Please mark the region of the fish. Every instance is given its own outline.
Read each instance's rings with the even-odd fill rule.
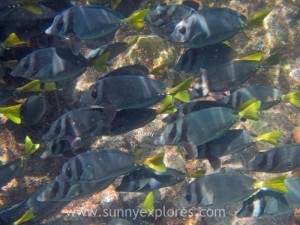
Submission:
[[[37,200],[42,201],[68,201],[84,197],[104,189],[108,186],[118,177],[129,173],[143,165],[150,166],[151,169],[153,164],[155,168],[164,168],[166,171],[163,161],[164,154],[159,154],[155,156],[148,158],[143,161],[139,162],[134,155],[115,150],[102,150],[98,151],[92,151],[80,154],[74,157],[64,164],[61,173],[51,182],[47,186],[46,190],[38,196]]]
[[[190,113],[204,109],[208,108],[217,107],[226,107],[231,108],[226,104],[215,101],[201,100],[203,101],[195,101],[181,104],[176,108],[176,112],[170,114],[162,119],[162,121],[169,124],[174,122],[178,119],[183,117],[189,114]]]
[[[108,36],[111,37],[111,42],[114,37],[115,32],[126,23],[132,24],[134,26],[139,28],[143,27],[143,19],[148,10],[141,10],[133,14],[128,18],[124,20],[122,15],[108,8],[99,6],[86,6],[74,6],[65,10],[54,18],[52,25],[45,30],[45,33],[51,35],[55,35],[70,39],[71,48],[73,53],[78,56],[80,50],[81,44],[81,40],[88,40],[95,39],[104,38]]]
[[[20,109],[20,117],[23,125],[30,126],[37,124],[42,118],[45,114],[47,110],[48,107],[47,102],[45,96],[41,95],[34,95],[29,97],[28,97],[25,102]]]
[[[174,122],[166,126],[163,131],[159,138],[155,140],[155,145],[168,145],[183,146],[190,158],[197,158],[197,146],[202,145],[210,141],[220,137],[224,135],[234,124],[242,118],[249,119],[258,120],[258,111],[260,107],[260,102],[255,100],[256,99],[252,99],[245,103],[239,111],[224,107],[216,107],[208,108],[190,113],[178,119]]]
[[[300,204],[299,187],[300,189],[300,179],[297,177],[293,177],[291,178],[286,178],[285,185],[288,189],[288,193],[281,193],[270,190],[262,190],[243,201],[243,205],[236,215],[238,218],[251,217],[257,217],[276,216],[280,215],[289,214],[293,212],[295,208],[299,208]]]
[[[164,83],[160,81],[148,78],[144,74],[145,70],[141,71],[141,67],[135,67],[133,68],[130,66],[128,71],[128,66],[122,76],[117,70],[117,73],[114,71],[99,79],[95,84],[90,87],[88,91],[80,100],[81,102],[86,104],[102,106],[107,109],[110,108],[110,111],[115,111],[118,109],[141,108],[150,107],[162,101],[167,95],[171,95],[180,100],[186,102],[190,101],[189,100],[188,88],[192,82],[192,78],[190,78],[173,88],[168,89]]]
[[[40,145],[32,143],[31,139],[27,136],[26,135],[25,142],[25,147],[24,152],[23,152],[21,157],[16,159],[11,162],[0,165],[0,189],[10,181],[19,175],[23,170],[24,164],[24,160],[25,160],[31,156],[29,155],[31,155],[39,149]]]
[[[236,153],[243,150],[255,145],[257,142],[262,141],[269,143],[273,145],[278,145],[279,139],[281,137],[282,133],[280,130],[266,133],[256,136],[254,136],[247,131],[242,129],[234,129],[226,132],[224,135],[217,139],[215,139],[202,145],[197,147],[198,152],[197,157],[199,159],[208,159],[211,165],[216,169],[220,167],[219,158],[226,155]]]
[[[293,92],[285,94],[284,94],[279,90],[276,88],[268,86],[249,86],[237,90],[232,93],[228,96],[224,97],[225,98],[221,101],[229,105],[233,108],[237,108],[246,101],[251,98],[255,98],[261,101],[262,103],[261,108],[262,110],[266,110],[272,107],[285,100],[288,101],[297,107],[300,107],[300,92]]]
[[[105,53],[104,55],[100,56],[97,55],[97,58],[93,60],[88,60],[81,55],[75,56],[70,49],[66,48],[45,48],[43,49],[39,49],[31,53],[22,59],[19,64],[10,74],[11,76],[16,77],[20,77],[32,80],[39,80],[43,82],[61,81],[68,79],[74,79],[82,75],[87,69],[90,65],[97,69],[102,70],[105,65],[106,61],[108,57],[109,53]]]
[[[159,172],[148,168],[142,167],[124,176],[122,179],[121,184],[116,187],[116,191],[121,192],[147,192],[168,186],[174,185],[184,180],[185,174],[175,169],[167,168],[166,172]]]
[[[242,174],[238,172],[220,172],[212,174],[196,179],[192,182],[185,188],[185,192],[181,198],[176,204],[178,208],[189,208],[195,206],[209,206],[214,207],[223,206],[230,203],[240,201],[250,196],[255,193],[261,189],[265,188],[269,189],[274,190],[280,193],[286,193],[288,192],[287,188],[284,183],[285,177],[278,177],[265,181],[258,181],[251,177]]]
[[[226,41],[244,29],[248,27],[261,25],[263,20],[271,11],[271,9],[266,9],[256,14],[251,18],[247,20],[246,17],[233,10],[226,8],[211,8],[196,10],[190,7],[183,5],[178,5],[172,4],[168,5],[164,4],[160,4],[156,9],[152,10],[146,15],[145,20],[154,34],[162,37],[168,41],[182,46],[188,48],[197,48]]]
[[[101,108],[83,108],[67,112],[51,124],[49,131],[44,135],[42,139],[46,141],[57,140],[68,140],[72,148],[77,149],[82,146],[82,141],[89,138],[103,135],[108,136],[114,136],[126,133],[130,131],[144,126],[156,118],[156,111],[153,109],[144,108],[138,109],[129,109],[117,111],[115,117],[110,121],[110,115],[106,115],[104,110]]]
[[[0,108],[0,113],[4,115],[13,122],[17,124],[21,124],[26,126],[30,126],[35,124],[39,122],[46,112],[47,108],[47,103],[45,97],[42,95],[35,95],[27,98],[25,102],[23,104],[19,104],[11,106],[5,107]]]
[[[249,166],[250,170],[259,172],[274,173],[281,173],[290,171],[296,168],[300,167],[299,159],[300,149],[300,144],[298,143],[293,143],[295,144],[291,144],[275,147],[264,152],[260,152],[256,154],[255,158],[250,161]]]
[[[210,68],[201,70],[201,72],[196,76],[200,77],[202,83],[201,84],[204,88],[203,92],[217,92],[232,91],[237,89],[241,85],[252,77],[267,61],[261,61],[263,55],[260,53],[255,53],[255,54],[238,59],[233,60],[229,62]]]
[[[26,44],[28,42],[22,41],[21,41],[15,33],[11,33],[7,38],[5,41],[0,44],[0,47],[5,48],[15,47],[18,46]]]
[[[186,50],[179,58],[176,63],[174,67],[172,67],[171,72],[183,72],[189,74],[191,74],[195,76],[202,72],[200,70],[211,68],[228,62],[236,58],[236,54],[233,49],[229,46],[223,43],[205,46],[198,48],[191,48]]]

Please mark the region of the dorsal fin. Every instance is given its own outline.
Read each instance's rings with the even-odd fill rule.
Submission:
[[[188,1],[183,1],[182,4],[183,5],[187,6],[196,10],[198,10],[200,7],[199,3],[196,2],[192,0],[186,0]]]
[[[149,75],[149,70],[145,66],[139,65],[128,65],[130,66],[125,66],[112,71],[106,74],[105,77],[114,76],[131,75],[142,76],[147,77],[148,73]]]

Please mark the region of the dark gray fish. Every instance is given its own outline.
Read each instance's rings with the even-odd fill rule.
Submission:
[[[52,123],[50,128],[48,132],[43,136],[43,140],[49,141],[52,140],[68,140],[71,146],[76,149],[80,147],[82,143],[82,139],[84,139],[93,136],[97,136],[95,131],[100,134],[102,132],[108,132],[104,130],[110,126],[110,121],[107,125],[107,121],[102,109],[98,108],[82,108],[84,109],[79,109],[68,112],[63,115],[58,119]]]
[[[193,48],[186,50],[182,56],[178,60],[175,66],[170,70],[176,72],[183,72],[194,75],[199,75],[203,69],[208,69],[228,62],[232,60],[236,57],[236,54],[232,48],[225,44],[221,43],[221,44],[210,45],[199,48]]]
[[[205,101],[198,101],[186,103],[182,104],[177,107],[177,111],[174,113],[170,114],[161,120],[164,122],[167,123],[172,123],[176,121],[178,119],[190,113],[204,109],[208,108],[217,107],[228,107],[229,109],[228,105],[214,101],[207,101],[203,100]]]
[[[109,185],[119,176],[129,173],[140,166],[136,164],[134,156],[120,151],[108,150],[103,150],[99,151],[93,151],[80,154],[76,156],[66,163],[65,163],[59,176],[56,177],[47,187],[45,191],[41,193],[37,199],[40,201],[67,201],[84,197],[104,189]]]
[[[11,73],[12,76],[17,77],[21,77],[26,78],[32,80],[39,80],[44,82],[66,80],[64,79],[76,78],[83,74],[86,70],[89,64],[87,60],[83,56],[79,55],[77,56],[73,55],[71,50],[66,48],[47,48],[43,49],[40,49],[33,52],[22,59],[19,64]]]
[[[163,5],[161,4],[155,9],[149,12],[145,19],[153,32],[171,42],[190,48],[197,48],[222,42],[227,40],[236,34],[246,26],[246,18],[242,15],[232,10],[224,8],[218,8],[204,9],[198,11],[183,5]]]
[[[195,206],[211,206],[215,207],[224,205],[232,202],[236,202],[244,199],[254,193],[258,190],[254,185],[256,180],[252,178],[237,172],[222,172],[208,175],[197,179],[192,182],[187,186],[186,191],[182,198],[178,201],[177,206],[187,208]]]
[[[121,192],[149,192],[156,189],[162,188],[168,186],[174,185],[184,180],[185,176],[185,174],[177,170],[169,168],[167,168],[166,172],[159,172],[149,168],[148,168],[143,167],[138,169],[123,177],[120,185],[116,187],[116,191]]]
[[[24,104],[22,104],[22,106],[20,110],[20,115],[22,123],[23,124],[27,126],[30,126],[35,124],[38,123],[45,114],[47,109],[47,102],[45,96],[41,95],[35,95],[27,98]]]
[[[165,92],[166,88],[165,84],[159,81],[147,78],[138,74],[134,75],[129,75],[125,74],[120,76],[106,76],[98,80],[95,84],[91,86],[87,94],[81,98],[81,102],[88,104],[101,106],[110,105],[117,109],[142,108],[153,106],[157,103],[162,101],[166,96]]]
[[[115,116],[111,121],[110,115],[106,115],[104,110],[101,108],[84,108],[71,111],[63,115],[57,120],[53,122],[48,132],[43,136],[43,140],[50,141],[55,139],[55,143],[50,144],[50,145],[44,156],[54,156],[58,153],[63,153],[70,154],[69,150],[73,149],[73,151],[83,146],[84,143],[92,137],[105,135],[110,136],[120,135],[144,126],[156,118],[156,111],[153,109],[144,108],[138,109],[129,109],[117,111]]]
[[[222,107],[214,107],[212,108],[208,108],[194,112],[188,114],[178,119],[174,122],[167,125],[159,138],[155,142],[155,144],[168,145],[175,145],[183,146],[191,158],[197,158],[197,146],[202,145],[212,140],[220,137],[226,133],[239,119],[239,113],[236,111],[228,108]]]
[[[43,153],[40,157],[42,159],[48,158],[51,157],[64,156],[70,158],[75,156],[74,150],[69,141],[68,140],[60,139],[58,140],[52,140],[47,142],[46,145],[45,149]],[[79,148],[83,147],[86,142],[87,141],[82,138],[81,141],[80,145],[77,147]]]
[[[290,144],[273,148],[265,152],[260,152],[256,154],[255,158],[251,161],[249,165],[252,171],[272,173],[281,173],[290,171],[296,168],[300,167],[300,144],[298,143],[293,143],[295,144]]]
[[[243,200],[243,205],[241,209],[237,212],[237,217],[241,218],[244,217],[253,217],[274,216],[281,215],[291,213],[293,212],[295,208],[300,208],[300,192],[299,194],[300,187],[300,179],[296,177],[292,178],[288,178],[285,180],[285,184],[289,192],[284,194],[280,193],[270,190],[261,190],[257,193],[244,201]]]
[[[226,104],[230,105],[231,107],[236,108],[240,107],[243,103],[252,98],[256,98],[256,99],[261,101],[262,103],[261,109],[265,110],[270,108],[276,105],[281,102],[284,98],[285,95],[279,90],[273,87],[263,86],[249,86],[237,90],[232,93],[228,96],[224,98],[223,102]]]
[[[67,38],[70,38],[71,46],[74,54],[79,55],[80,44],[81,40],[87,40],[105,37],[109,35],[113,38],[115,33],[123,24],[122,19],[122,15],[108,8],[103,7],[99,6],[73,6],[55,17],[52,24],[45,32],[50,35],[56,35]]]
[[[9,163],[5,164],[1,166],[0,167],[0,189],[10,181],[16,177],[16,176],[20,174],[23,168],[23,164],[21,159],[20,158],[18,159],[13,161]]]
[[[216,169],[221,166],[220,165],[219,158],[226,155],[235,153],[246,149],[250,147],[255,145],[257,141],[256,141],[254,136],[253,136],[248,132],[244,130],[240,129],[234,129],[236,130],[231,130],[227,131],[224,135],[219,138],[213,140],[197,147],[198,154],[197,158],[200,159],[208,159],[211,165]]]
[[[207,86],[208,90],[212,92],[216,92],[231,91],[237,89],[238,87],[249,79],[261,68],[262,64],[261,62],[252,60],[239,60],[237,61],[233,61],[214,67],[207,69],[201,71],[200,76],[203,83],[207,83],[204,85]]]

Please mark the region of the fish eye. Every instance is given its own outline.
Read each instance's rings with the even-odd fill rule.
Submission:
[[[56,26],[57,30],[61,30],[63,27],[63,20],[64,19],[60,18],[57,23]]]
[[[91,93],[91,95],[93,98],[97,98],[97,89],[93,89]]]
[[[191,202],[192,197],[190,193],[189,192],[185,195],[185,199],[189,202]]]
[[[183,27],[179,29],[179,32],[183,35],[187,34],[186,33],[186,29],[187,28]]]

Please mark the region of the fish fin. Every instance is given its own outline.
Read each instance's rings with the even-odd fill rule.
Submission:
[[[106,72],[106,68],[107,62],[109,58],[110,54],[110,52],[106,52],[106,53],[100,56],[95,59],[94,59],[91,61],[92,65],[93,68],[100,72]]]
[[[7,38],[5,41],[0,44],[1,47],[12,47],[22,45],[27,43],[28,42],[21,41],[15,33],[11,33]]]
[[[263,21],[269,14],[272,10],[272,8],[267,8],[263,10],[262,10],[254,15],[246,21],[247,25],[248,26],[258,28],[262,26],[263,25]]]
[[[23,155],[25,158],[29,157],[31,155],[39,149],[40,145],[41,144],[34,144],[31,140],[29,136],[26,136],[25,139],[25,147]]]
[[[230,47],[230,42],[229,41],[225,41],[222,43]]]
[[[35,209],[31,208],[30,209],[26,211],[22,217],[13,223],[13,225],[19,225],[28,221],[36,217],[36,215],[34,215],[34,210]]]
[[[77,56],[78,55],[80,54],[81,44],[81,39],[76,35],[72,33],[70,33],[69,36],[70,43],[71,47],[72,53]]]
[[[39,92],[40,90],[40,86],[41,84],[39,80],[34,80],[28,83],[23,86],[16,89],[17,92]]]
[[[0,65],[6,68],[13,69],[11,70],[15,69],[18,65],[20,63],[16,60],[10,60],[8,61],[4,61],[0,62]]]
[[[216,170],[220,168],[221,166],[221,162],[219,158],[218,157],[214,157],[210,156],[207,158],[210,164],[214,170]]]
[[[282,99],[289,101],[289,102],[297,107],[300,107],[300,92],[291,92],[293,93],[289,93],[282,96]]]
[[[256,142],[261,141],[263,141],[269,143],[273,145],[278,145],[279,141],[279,138],[282,136],[283,132],[279,130],[275,131],[273,131],[271,132],[265,133],[254,138]]]
[[[114,0],[113,2],[112,0],[111,7],[113,10],[117,9],[120,4],[122,1],[123,0]]]
[[[166,93],[169,95],[173,96],[175,98],[184,102],[189,102],[190,100],[190,98],[188,90],[191,85],[193,81],[193,78],[189,78],[178,85],[172,88],[167,89]]]
[[[7,117],[12,121],[15,123],[20,124],[21,122],[20,114],[19,112],[22,105],[23,104],[20,104],[16,105],[8,107],[4,107],[0,108],[0,113],[5,115]]]
[[[40,4],[36,4],[32,3],[34,4],[26,5],[22,8],[25,8],[26,10],[31,12],[37,15],[42,15],[43,13],[43,12],[42,8]]]
[[[165,153],[163,152],[161,153],[160,153],[152,157],[148,158],[144,160],[143,164],[148,167],[159,172],[164,172],[166,171],[166,167],[163,161],[164,159],[164,157]]]
[[[145,209],[148,213],[152,213],[154,209],[154,193],[151,191],[146,197],[143,203],[143,209]]]
[[[132,65],[121,67],[110,72],[105,75],[105,77],[114,76],[121,76],[125,74],[127,75],[131,75],[147,77],[147,76],[149,73],[149,72],[148,68],[142,65],[141,65],[135,64],[137,65]]]
[[[175,113],[177,110],[174,105],[173,102],[173,97],[169,95],[167,96],[166,97],[162,103],[160,108],[156,110],[157,115],[158,114],[171,113]]]
[[[199,3],[196,2],[191,0],[186,0],[188,1],[183,1],[182,4],[183,5],[187,6],[194,9],[194,10],[198,10],[200,7]]]
[[[190,173],[186,174],[186,177],[191,178],[199,178],[205,176],[206,172],[206,170],[204,169],[200,169],[195,171],[194,171]]]
[[[197,158],[198,154],[197,146],[191,145],[192,144],[185,143],[183,147],[187,154],[189,159],[195,159]]]
[[[237,58],[232,61],[240,61],[244,60],[253,61],[261,61],[261,60],[263,57],[263,53],[255,53],[241,58]]]
[[[144,10],[139,10],[131,14],[128,18],[127,18],[123,20],[131,26],[136,28],[141,29],[144,27],[144,19],[146,15],[147,15],[150,10],[148,9],[142,9]]]
[[[239,116],[243,119],[249,119],[257,121],[259,120],[259,112],[261,105],[261,101],[257,101],[255,98],[251,98],[253,99],[250,99],[246,102],[241,105],[238,110],[238,112]]]
[[[288,190],[286,186],[285,185],[285,181],[286,177],[285,176],[281,176],[269,180],[263,181],[259,181],[255,182],[254,187],[257,188],[261,189],[264,188],[272,189],[273,190],[284,193],[288,193]]]

